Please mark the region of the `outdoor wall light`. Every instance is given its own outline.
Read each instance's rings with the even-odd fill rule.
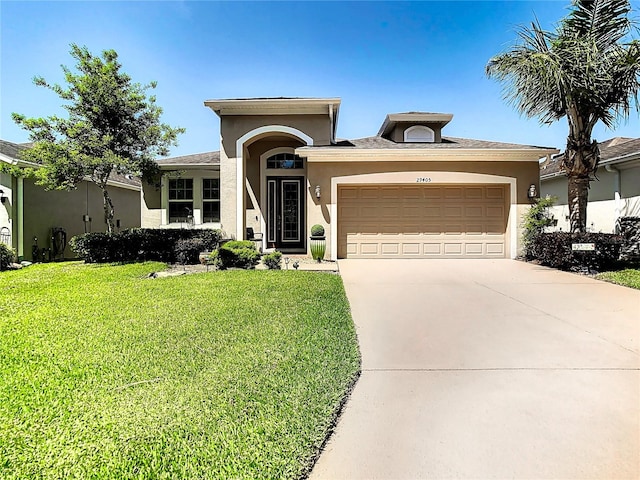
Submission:
[[[317,199],[320,199],[321,197],[321,189],[319,185],[316,185],[315,188],[315,195]]]
[[[0,202],[4,204],[6,202],[7,198],[4,193],[4,191],[0,189]]]
[[[536,185],[535,184],[531,184],[528,189],[528,198],[531,199],[537,198],[538,194]]]

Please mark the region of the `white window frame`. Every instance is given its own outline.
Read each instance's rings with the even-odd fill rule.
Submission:
[[[195,184],[194,179],[190,177],[185,178],[181,177],[179,178],[169,178],[167,185],[167,198],[168,202],[167,209],[167,218],[169,224],[186,223],[182,221],[171,221],[171,204],[191,204],[191,215],[192,219],[194,218],[195,208],[194,198],[195,196],[194,192]],[[177,199],[170,199],[171,191],[171,182],[176,182],[179,181],[191,181],[191,198]]]
[[[211,222],[205,222],[205,218],[204,207],[205,204],[212,204],[217,203],[219,207],[218,208],[218,212],[219,218],[221,214],[220,207],[220,192],[221,186],[219,177],[204,177],[201,179],[202,187],[202,213],[201,215],[202,219],[202,223],[220,223],[220,218]],[[205,181],[218,181],[217,190],[217,198],[205,198]]]
[[[412,143],[435,143],[435,132],[431,128],[421,125],[415,125],[408,128],[404,131],[404,141]]]

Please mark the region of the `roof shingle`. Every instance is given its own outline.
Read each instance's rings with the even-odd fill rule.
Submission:
[[[636,154],[640,157],[640,138],[615,137],[599,143],[600,153],[600,165],[608,163],[624,157]],[[563,174],[565,171],[563,164],[564,156],[564,152],[540,164],[540,173],[542,178]]]

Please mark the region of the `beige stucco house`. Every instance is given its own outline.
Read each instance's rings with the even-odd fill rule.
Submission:
[[[284,252],[308,252],[309,228],[314,224],[323,224],[327,237],[327,256],[332,258],[514,258],[521,248],[519,220],[530,203],[527,193],[532,185],[539,187],[539,158],[558,153],[556,149],[447,137],[444,131],[454,115],[449,114],[414,112],[387,115],[377,135],[355,140],[336,139],[340,98],[249,98],[205,101],[206,105],[220,118],[220,151],[162,160],[158,162],[166,173],[158,190],[145,186],[143,208],[143,227],[220,227],[231,238],[246,239],[248,226],[259,235],[262,248],[276,248]]]
[[[587,210],[588,231],[610,233],[615,231],[617,219],[621,217],[640,217],[640,138],[616,137],[599,143],[601,158],[594,180],[590,183],[589,198]],[[558,222],[556,230],[570,231],[567,184],[567,178],[562,163],[564,153],[549,158],[540,164],[541,194],[556,197],[558,202],[551,210]]]
[[[40,252],[38,260],[42,260],[42,250],[45,249],[44,258],[49,259],[49,250],[59,258],[74,258],[67,241],[64,251],[57,251],[60,245],[59,234],[55,234],[56,239],[52,241],[56,229],[63,229],[67,240],[76,235],[89,231],[105,231],[106,225],[104,220],[103,197],[101,190],[92,182],[82,181],[74,191],[47,191],[35,184],[34,180],[14,175],[10,173],[0,172],[0,241],[14,249],[20,260],[33,260],[33,249],[36,245]],[[138,179],[120,175],[113,175],[109,181],[110,192],[116,211],[116,223],[121,229],[139,227],[141,222],[141,185]],[[7,165],[36,167],[38,166],[20,159],[20,152],[28,146],[0,140],[0,161]]]

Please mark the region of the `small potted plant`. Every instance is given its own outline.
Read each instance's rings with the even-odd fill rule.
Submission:
[[[323,225],[316,224],[311,227],[310,248],[313,259],[319,263],[323,260],[326,250],[326,246],[325,231]]]

